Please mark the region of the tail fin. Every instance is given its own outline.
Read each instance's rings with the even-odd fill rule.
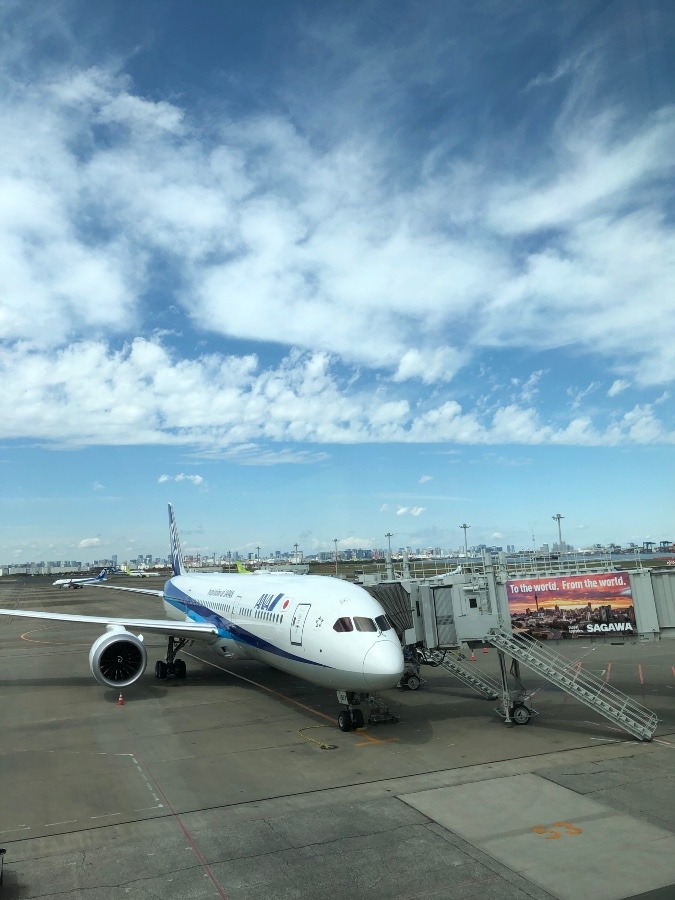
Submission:
[[[186,572],[174,515],[172,504],[170,502],[168,506],[170,533],[170,547],[173,575],[184,575]]]
[[[236,565],[237,573],[242,574],[250,574],[250,571],[241,563],[236,561]]]
[[[107,576],[108,572],[107,568],[103,568],[105,569],[102,569],[98,576],[97,580],[107,580]]]

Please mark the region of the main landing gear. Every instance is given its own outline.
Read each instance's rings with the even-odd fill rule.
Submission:
[[[166,679],[172,677],[182,681],[186,678],[186,663],[182,658],[176,659],[177,654],[190,640],[186,638],[177,638],[173,636],[169,636],[166,657],[166,661],[162,660],[158,660],[155,665],[155,677],[159,679]]]

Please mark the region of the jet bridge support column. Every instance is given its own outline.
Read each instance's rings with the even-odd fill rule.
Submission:
[[[531,707],[525,686],[521,680],[519,660],[512,659],[510,670],[507,671],[505,651],[497,649],[500,668],[502,694],[501,707],[505,722],[508,727],[525,724],[529,722],[533,711]],[[509,673],[515,683],[515,690],[511,689],[509,685]]]
[[[498,655],[502,689],[502,706],[504,718],[507,726],[511,727],[515,724],[510,717],[510,705],[509,698],[508,677],[506,668],[505,655],[502,650],[498,650]]]

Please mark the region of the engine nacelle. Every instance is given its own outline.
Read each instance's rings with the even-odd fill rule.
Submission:
[[[89,662],[92,673],[98,682],[106,687],[121,688],[134,684],[144,673],[147,663],[147,651],[141,638],[134,635],[121,626],[109,626],[106,632],[95,641],[90,650]]]

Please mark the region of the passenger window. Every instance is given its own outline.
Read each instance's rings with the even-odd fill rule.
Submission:
[[[386,615],[383,615],[376,617],[375,622],[378,627],[379,627],[380,631],[384,632],[391,629],[392,627],[388,620]]]
[[[353,631],[353,625],[351,619],[348,617],[344,617],[337,620],[332,628],[337,632],[349,632]]]
[[[358,631],[365,632],[377,632],[377,627],[374,621],[370,618],[354,616],[354,623]]]

